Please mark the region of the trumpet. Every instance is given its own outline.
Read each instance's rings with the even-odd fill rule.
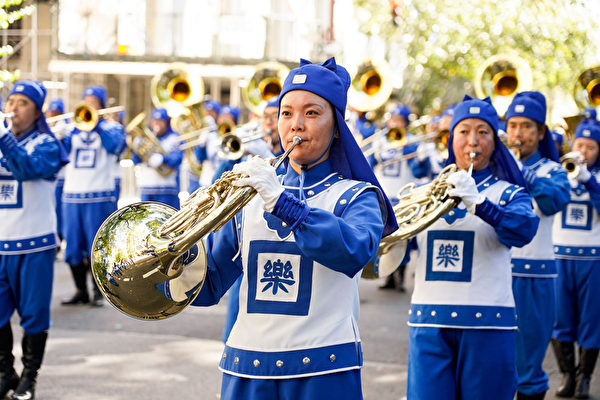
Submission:
[[[164,204],[153,202],[142,202],[129,205],[116,211],[104,221],[97,233],[92,246],[91,259],[92,274],[101,292],[111,305],[131,317],[147,320],[163,319],[179,313],[193,301],[200,291],[205,279],[207,268],[206,253],[202,239],[208,234],[219,229],[239,212],[258,192],[251,186],[237,187],[231,183],[242,176],[232,171],[227,171],[211,186],[200,188],[189,197],[179,211]],[[296,136],[293,143],[277,161],[276,169],[303,139]]]
[[[264,139],[265,137],[270,135],[270,132],[265,132],[259,131],[260,127],[252,131],[251,131],[249,136],[239,136],[234,133],[231,133],[224,136],[221,143],[221,150],[220,154],[225,158],[232,160],[238,160],[248,153],[245,148],[244,144],[258,140]]]
[[[585,167],[587,163],[585,157],[579,152],[570,152],[561,157],[560,160],[561,164],[566,171],[569,178],[572,179],[577,179],[578,176],[581,170],[581,168]]]
[[[98,123],[99,117],[103,115],[121,112],[125,109],[123,106],[116,106],[98,110],[81,101],[75,108],[74,111],[52,117],[46,118],[46,123],[51,124],[63,120],[73,118],[74,120],[74,126],[81,131],[90,131],[94,129]]]

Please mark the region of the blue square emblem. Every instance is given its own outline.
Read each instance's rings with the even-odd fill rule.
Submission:
[[[249,246],[248,265],[248,296],[247,313],[283,314],[294,315],[307,315],[309,309],[312,285],[312,271],[313,265],[312,261],[303,256],[294,242],[252,241]]]
[[[20,181],[14,180],[12,176],[0,176],[0,208],[23,208],[23,202],[22,185]]]
[[[562,213],[562,227],[566,229],[591,230],[593,213],[591,202],[587,201],[570,201],[567,205]]]
[[[428,231],[427,237],[426,280],[433,281],[437,280],[444,281],[457,281],[470,282],[471,280],[473,258],[474,238],[475,233],[472,231]]]
[[[81,148],[76,150],[75,159],[75,168],[94,168],[96,164],[96,149],[85,149]]]

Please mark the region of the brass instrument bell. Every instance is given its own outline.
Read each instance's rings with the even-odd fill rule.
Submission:
[[[579,108],[593,107],[594,108],[600,105],[600,65],[596,65],[585,70],[578,75],[573,90],[573,96]]]
[[[367,112],[375,110],[384,105],[390,97],[392,91],[391,76],[391,72],[388,64],[384,60],[376,61],[372,59],[366,59],[357,66],[350,68],[351,83],[348,92],[348,106],[362,112]]]
[[[201,102],[205,93],[204,84],[202,78],[189,72],[184,63],[173,63],[168,66],[166,70],[161,73],[154,76],[151,81],[151,97],[153,104],[157,107],[165,108],[170,116],[174,117],[181,114],[185,108]]]
[[[533,78],[531,69],[526,61],[517,56],[500,54],[489,58],[478,69],[474,83],[475,90],[477,97],[481,98],[490,97],[500,117],[504,115],[514,96],[518,92],[531,90]]]
[[[254,74],[249,79],[246,86],[242,91],[243,100],[250,111],[257,115],[261,115],[263,103],[280,94],[285,79],[289,73],[289,68],[282,64],[277,62],[265,62],[257,65]]]

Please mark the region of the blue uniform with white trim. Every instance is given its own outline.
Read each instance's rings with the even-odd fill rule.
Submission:
[[[523,162],[525,168],[534,173],[526,186],[533,199],[534,212],[540,219],[539,227],[533,240],[522,248],[513,248],[511,262],[513,280],[512,284],[518,318],[518,328],[516,338],[516,351],[518,379],[518,392],[528,395],[534,395],[548,390],[548,377],[542,368],[542,365],[550,339],[555,316],[554,279],[557,275],[553,249],[552,228],[555,214],[565,206],[569,199],[569,184],[566,172],[557,162],[541,157],[540,153],[536,152]]]
[[[105,219],[116,210],[115,195],[115,182],[112,172],[113,166],[117,161],[117,156],[125,147],[125,136],[123,126],[117,122],[105,120],[100,120],[97,126],[91,131],[80,131],[75,127],[63,141],[66,150],[69,154],[71,161],[66,168],[63,192],[63,199],[64,233],[67,244],[65,255],[65,261],[71,265],[80,265],[84,258],[89,256],[93,240],[97,230]]]
[[[362,364],[362,354],[357,322],[359,309],[358,284],[361,269],[376,253],[383,229],[380,190],[371,184],[342,178],[333,169],[327,160],[305,171],[304,191],[308,213],[290,227],[276,216],[263,211],[261,198],[256,196],[236,218],[208,238],[208,271],[206,281],[194,305],[214,305],[243,271],[239,300],[240,305],[238,317],[227,341],[220,368],[224,373],[223,386],[228,389],[221,394],[227,398],[264,399],[266,395],[256,391],[258,387],[275,385],[287,396],[310,399],[328,398],[361,399],[359,370]],[[282,181],[286,192],[299,197],[300,177],[290,166]],[[286,213],[295,213],[293,205]]]
[[[21,324],[26,334],[36,334],[48,330],[50,325],[50,306],[54,267],[55,247],[58,246],[54,195],[56,174],[62,166],[60,144],[51,134],[43,133],[35,128],[18,138],[8,133],[0,139],[0,230],[0,328],[8,323],[15,308],[21,317]]]
[[[569,202],[557,216],[554,222],[554,249],[558,271],[556,282],[556,307],[557,315],[552,337],[563,342],[578,342],[581,347],[588,349],[600,348],[600,331],[598,321],[600,321],[600,289],[600,220],[600,169],[589,169],[593,176],[585,184],[569,178],[571,190]]]
[[[415,242],[419,253],[415,274],[415,284],[408,323],[410,327],[408,383],[408,398],[422,400],[467,398],[512,399],[516,386],[515,375],[514,330],[517,326],[511,286],[510,248],[523,246],[533,239],[539,221],[531,207],[531,199],[523,188],[499,179],[488,168],[472,173],[479,191],[487,197],[478,207],[475,215],[469,214],[462,204],[417,235]]]

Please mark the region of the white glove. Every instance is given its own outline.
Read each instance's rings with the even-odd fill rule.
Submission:
[[[431,142],[427,142],[429,143],[422,143],[418,146],[416,156],[418,160],[418,161],[422,162],[426,160],[427,158],[431,158],[433,154],[435,151],[435,144]]]
[[[579,167],[579,173],[577,177],[577,181],[584,183],[588,182],[592,176],[590,171],[589,171],[585,165],[581,164]]]
[[[247,177],[238,179],[232,183],[237,186],[251,186],[257,191],[264,201],[263,209],[271,214],[277,201],[285,189],[279,182],[277,178],[276,171],[268,162],[258,157],[252,157],[247,161],[234,165],[233,172],[249,176]]]
[[[6,127],[4,123],[0,123],[0,138],[4,137],[4,136],[10,132],[10,129]]]
[[[455,188],[450,189],[448,193],[451,197],[456,197],[460,198],[469,212],[474,214],[477,205],[482,203],[485,199],[485,196],[478,191],[475,181],[466,171],[461,170],[448,175],[447,182]]]
[[[154,153],[149,157],[148,161],[148,165],[153,168],[157,168],[163,164],[164,160],[164,156],[158,153]]]

